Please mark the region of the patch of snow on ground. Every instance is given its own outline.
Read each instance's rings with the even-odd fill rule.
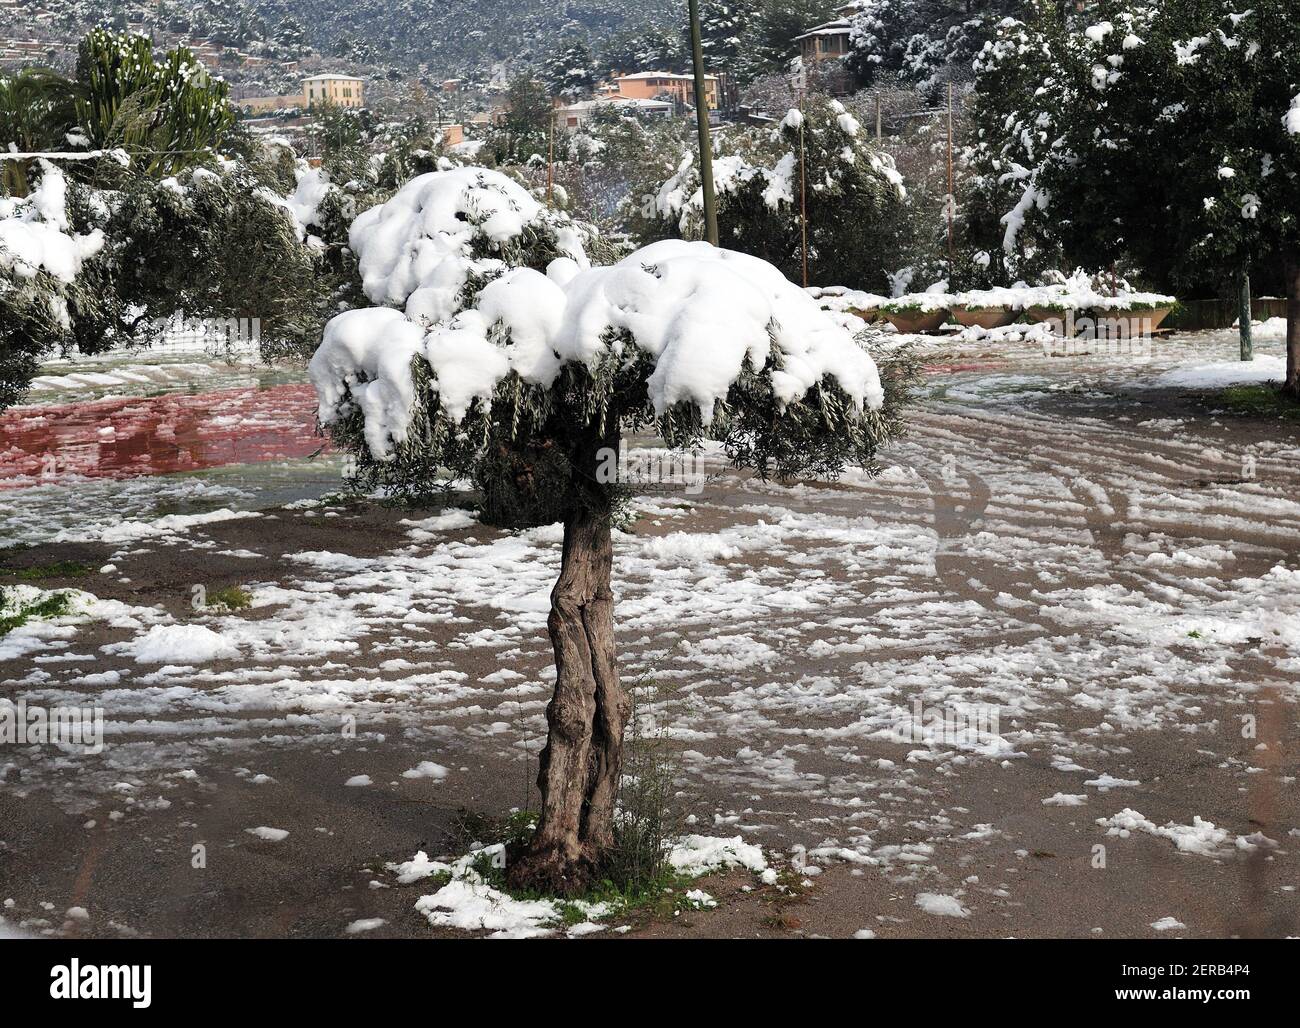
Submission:
[[[1284,358],[1260,353],[1250,362],[1238,361],[1218,362],[1173,370],[1163,374],[1154,380],[1153,385],[1161,387],[1199,389],[1215,389],[1238,385],[1280,382],[1285,378],[1286,362]]]
[[[698,835],[689,835],[677,840],[669,854],[669,864],[680,873],[697,876],[716,870],[735,866],[742,867],[757,873],[766,870],[768,865],[760,846],[743,842],[742,837],[721,838]]]
[[[932,915],[965,918],[970,915],[970,910],[964,906],[955,896],[925,892],[916,894],[915,904],[927,913]]]

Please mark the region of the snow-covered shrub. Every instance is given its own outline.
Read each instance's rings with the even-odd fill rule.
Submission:
[[[901,262],[906,190],[890,156],[878,148],[860,124],[838,101],[811,97],[803,110],[789,110],[777,128],[730,132],[719,140],[714,165],[720,241],[728,247],[763,258],[796,282],[802,280],[800,137],[802,129],[805,176],[802,191],[807,210],[809,283],[881,290],[888,272]],[[661,185],[654,198],[654,218],[643,236],[702,238],[702,193],[695,154],[685,154],[676,173]]]
[[[320,253],[302,219],[312,218],[310,188],[283,198],[264,185],[243,162],[226,162],[218,172],[198,167],[159,181],[135,175],[118,190],[94,196],[108,243],[97,267],[118,308],[117,324],[110,329],[128,343],[180,312],[190,318],[258,320],[263,357],[308,351],[327,316],[328,282],[320,276]]]
[[[68,184],[60,170],[41,161],[36,189],[24,198],[0,198],[0,410],[18,401],[44,356],[71,348],[76,342],[73,319],[79,310],[95,299],[80,280],[86,263],[104,248],[104,234],[99,229],[79,233],[70,223],[67,200]]]

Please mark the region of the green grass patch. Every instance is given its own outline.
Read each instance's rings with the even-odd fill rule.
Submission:
[[[91,573],[92,567],[81,562],[70,560],[62,560],[46,565],[37,565],[19,569],[4,569],[4,573],[22,581],[40,581],[53,578],[76,578],[83,577]]]
[[[63,592],[51,594],[33,603],[11,605],[9,597],[0,589],[0,638],[33,619],[53,618],[63,616],[69,613],[71,604],[71,595]]]
[[[502,843],[509,847],[523,844],[531,837],[538,819],[537,812],[516,810],[504,817],[495,817],[461,808],[453,820],[451,827],[453,836],[458,846],[463,848],[476,844],[488,845]]]
[[[1207,399],[1216,406],[1221,406],[1234,415],[1241,416],[1277,418],[1300,422],[1300,402],[1284,393],[1275,386],[1267,384],[1255,384],[1229,387]]]
[[[210,594],[208,601],[208,606],[220,606],[232,611],[246,609],[252,605],[252,593],[242,586],[232,586],[217,590]]]

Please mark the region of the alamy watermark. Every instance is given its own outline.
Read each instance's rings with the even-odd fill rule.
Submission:
[[[1082,354],[1097,354],[1151,358],[1153,315],[1139,313],[1111,316],[1076,316],[1074,310],[1067,310],[1062,317],[1049,318],[1045,322],[1052,334],[1042,341],[1045,356],[1070,356]]]
[[[59,706],[50,708],[27,704],[25,700],[0,706],[0,745],[53,745],[66,750],[79,749],[88,754],[100,754],[104,747],[104,709],[100,707]]]
[[[260,318],[227,318],[193,317],[180,314],[169,318],[154,319],[149,324],[153,332],[164,340],[192,339],[223,344],[228,347],[239,347],[259,344],[262,335]]]
[[[893,740],[904,743],[933,744],[966,747],[985,747],[1000,737],[1000,711],[997,705],[972,705],[961,708],[946,706],[927,706],[920,700],[913,700],[912,709],[896,719],[891,729]]]
[[[600,484],[622,484],[639,486],[656,485],[681,486],[687,495],[697,495],[702,492],[706,478],[703,456],[693,452],[659,449],[640,449],[629,451],[626,441],[620,441],[618,450],[608,447],[598,449],[595,477]]]
[[[52,999],[101,999],[130,1001],[134,1009],[145,1009],[151,1005],[152,965],[109,965],[83,964],[75,957],[66,964],[56,964],[50,971],[51,984],[49,990]]]

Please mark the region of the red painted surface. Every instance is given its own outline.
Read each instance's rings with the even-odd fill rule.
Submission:
[[[26,407],[0,415],[0,489],[13,489],[49,482],[67,475],[120,478],[198,470],[222,465],[307,457],[326,442],[315,434],[316,396],[309,384],[288,384],[262,389],[250,387],[195,394],[174,394],[145,398],[115,398],[59,405]]]

